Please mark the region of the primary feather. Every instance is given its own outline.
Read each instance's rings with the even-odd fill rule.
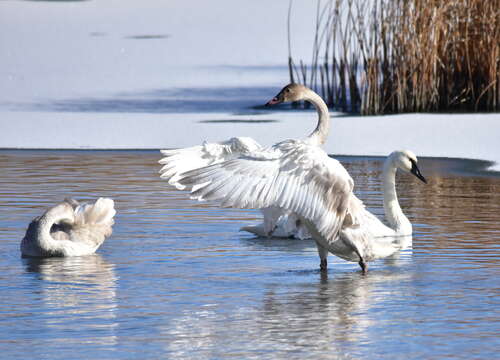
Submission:
[[[305,141],[289,140],[276,145],[261,155],[244,156],[184,173],[179,179],[180,184],[194,188],[190,195],[195,199],[220,201],[223,206],[242,208],[261,208],[274,206],[291,211],[299,216],[316,242],[321,260],[321,268],[326,270],[326,259],[328,251],[346,260],[358,262],[366,273],[366,262],[391,255],[400,248],[398,237],[411,235],[412,229],[411,224],[399,207],[395,187],[395,175],[397,169],[412,173],[425,182],[416,165],[417,160],[413,153],[406,151],[396,151],[389,156],[384,165],[384,205],[388,226],[384,224],[366,209],[362,202],[353,194],[353,181],[343,166],[337,161],[331,158],[321,149]]]
[[[195,185],[200,184],[190,195],[198,200],[220,200],[223,207],[258,208],[277,207],[289,210],[315,223],[320,233],[334,238],[339,231],[347,211],[349,198],[353,188],[353,181],[343,166],[336,160],[329,157],[318,147],[299,140],[289,140],[278,144],[264,153],[241,157],[187,172],[181,175],[178,181],[181,185],[191,188]]]
[[[204,143],[203,145],[180,149],[161,151],[164,156],[159,162],[163,166],[159,173],[161,177],[177,188],[191,191],[200,188],[200,184],[188,185],[181,184],[179,180],[184,173],[197,169],[245,156],[264,159],[271,158],[276,155],[272,149],[262,147],[251,138],[243,137],[235,137],[223,142],[215,143]],[[273,236],[307,238],[311,237],[307,230],[296,214],[275,204],[264,208],[260,208],[264,216],[264,221],[260,225],[243,227],[242,230],[248,231],[260,236]],[[297,84],[288,84],[267,105],[271,105],[283,102],[304,100],[313,104],[317,108],[318,120],[316,128],[302,143],[318,147],[325,143],[328,133],[330,120],[327,106],[318,94],[304,86]],[[227,201],[245,201],[245,197],[242,189],[234,189]],[[213,185],[210,191],[216,191],[226,186],[221,182],[217,182],[217,179],[210,179]],[[248,185],[246,179],[239,175],[238,179],[244,184]],[[265,187],[256,187],[256,191],[266,191]],[[283,181],[277,178],[278,182]]]

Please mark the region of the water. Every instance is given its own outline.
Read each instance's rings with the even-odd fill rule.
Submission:
[[[426,185],[409,176],[399,176],[400,202],[414,225],[413,247],[392,258],[370,263],[368,276],[361,275],[358,265],[330,256],[330,268],[326,276],[318,271],[319,261],[313,241],[259,239],[238,231],[239,227],[259,221],[258,211],[225,209],[189,200],[185,193],[169,189],[157,177],[159,152],[153,151],[0,151],[0,244],[3,256],[0,267],[0,348],[5,359],[23,359],[34,351],[39,359],[139,358],[206,359],[400,358],[404,359],[461,358],[466,359],[495,357],[500,347],[499,300],[500,177],[471,175],[484,163],[444,159],[422,159],[420,167],[430,184]],[[46,207],[68,196],[84,200],[102,196],[114,197],[118,211],[113,234],[93,256],[77,258],[34,260],[20,258],[19,244],[29,221]],[[382,214],[379,176],[381,163],[380,158],[339,157],[356,181],[357,192],[374,213]]]
[[[185,193],[170,190],[157,178],[159,152],[107,151],[0,151],[0,358],[78,359],[171,359],[436,358],[494,358],[500,348],[498,260],[500,178],[483,173],[486,163],[439,159],[422,161],[421,169],[430,182],[426,186],[407,176],[400,178],[401,203],[415,226],[413,247],[392,258],[371,263],[367,277],[360,274],[358,265],[330,257],[328,275],[321,275],[315,245],[310,241],[258,239],[237,230],[242,226],[260,221],[258,212],[222,209],[188,200]],[[313,116],[292,112],[276,114],[254,108],[270,99],[287,80],[286,17],[288,2],[219,0],[194,7],[183,1],[149,1],[147,6],[139,2],[119,0],[114,7],[97,1],[0,1],[0,98],[0,147],[90,147],[101,148],[187,146],[208,139],[224,139],[238,134],[252,136],[264,144],[280,139],[301,137],[313,128]],[[453,125],[433,115],[414,114],[404,118],[380,117],[375,119],[334,117],[328,150],[346,153],[386,153],[402,146],[422,153],[497,159],[496,115],[453,115]],[[105,195],[115,199],[118,212],[114,232],[93,257],[37,260],[20,259],[19,244],[31,219],[68,195],[84,201]],[[355,179],[357,192],[372,211],[382,214],[379,179],[380,158],[341,158]],[[307,2],[294,2],[293,56],[306,59],[310,55],[316,8]]]

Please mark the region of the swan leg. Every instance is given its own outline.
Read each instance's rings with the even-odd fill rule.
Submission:
[[[321,259],[320,264],[320,271],[325,272],[327,271],[327,259],[325,258],[323,259]]]
[[[280,209],[277,207],[268,207],[261,209],[263,215],[263,219],[264,231],[268,238],[272,237],[274,232],[277,228],[278,224],[278,221],[282,213]]]
[[[365,275],[366,275],[368,270],[368,266],[364,259],[361,256],[361,259],[358,263],[360,266],[362,270],[362,274]]]
[[[278,226],[276,223],[271,230],[267,232],[267,237],[269,238],[273,237],[274,233],[276,230]]]
[[[362,270],[362,274],[365,275],[366,275],[368,270],[368,266],[366,262],[358,249],[353,245],[352,244],[353,249],[357,255],[358,255],[360,260],[359,260],[358,264],[359,264]]]
[[[328,250],[317,242],[316,243],[316,247],[317,245],[318,252],[320,259],[320,270],[324,272],[327,271],[327,262]]]

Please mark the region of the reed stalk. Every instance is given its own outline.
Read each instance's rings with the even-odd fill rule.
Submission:
[[[360,112],[364,114],[378,114],[412,112],[457,111],[500,111],[500,0],[326,0],[317,1],[315,35],[311,62],[308,66],[300,59],[300,68],[295,67],[291,52],[290,37],[290,22],[291,6],[289,10],[289,58],[290,80],[300,82],[319,92],[330,106],[334,105],[345,111]]]

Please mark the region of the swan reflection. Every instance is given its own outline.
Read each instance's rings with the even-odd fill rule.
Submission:
[[[357,272],[351,272],[332,276],[327,273],[320,274],[318,283],[304,285],[302,290],[283,293],[282,289],[271,289],[265,294],[262,306],[259,311],[254,332],[262,337],[264,343],[283,343],[283,351],[292,346],[299,350],[305,345],[310,349],[316,349],[319,355],[325,355],[324,350],[336,351],[342,354],[344,348],[354,355],[360,345],[373,342],[372,329],[377,325],[375,309],[387,300],[386,296],[397,298],[406,296],[407,286],[399,286],[413,275],[403,272],[398,268],[391,271],[373,271],[366,276],[362,276]],[[391,288],[391,294],[384,294],[383,290]],[[383,261],[393,261],[393,265],[399,265],[393,260],[386,259]]]
[[[164,343],[165,351],[173,358],[212,358],[251,353],[263,355],[272,351],[274,356],[279,358],[294,351],[298,353],[307,349],[307,357],[326,358],[335,351],[340,354],[348,352],[352,354],[358,352],[358,347],[373,340],[373,330],[378,324],[376,317],[379,307],[384,311],[383,305],[390,296],[395,301],[401,301],[408,296],[408,283],[411,283],[413,272],[404,272],[405,264],[412,259],[404,250],[397,256],[384,259],[384,265],[364,276],[357,272],[337,273],[332,269],[329,273],[316,271],[294,271],[291,276],[299,278],[303,276],[307,278],[290,287],[279,281],[266,284],[267,290],[256,298],[251,300],[242,297],[241,302],[229,303],[217,297],[208,299],[206,304],[200,306],[196,309],[190,308],[180,312],[161,327],[161,333],[168,341]],[[391,293],[383,293],[389,289]]]
[[[94,329],[99,331],[94,334],[100,334],[93,337],[89,337],[86,341],[103,345],[115,345],[117,341],[115,330],[117,326],[116,317],[116,296],[117,278],[112,264],[108,263],[96,254],[90,256],[51,258],[22,258],[27,272],[39,274],[37,284],[40,288],[39,292],[47,310],[44,317],[47,328],[55,331],[53,341],[72,342],[67,338],[72,331],[85,331],[90,334]]]

